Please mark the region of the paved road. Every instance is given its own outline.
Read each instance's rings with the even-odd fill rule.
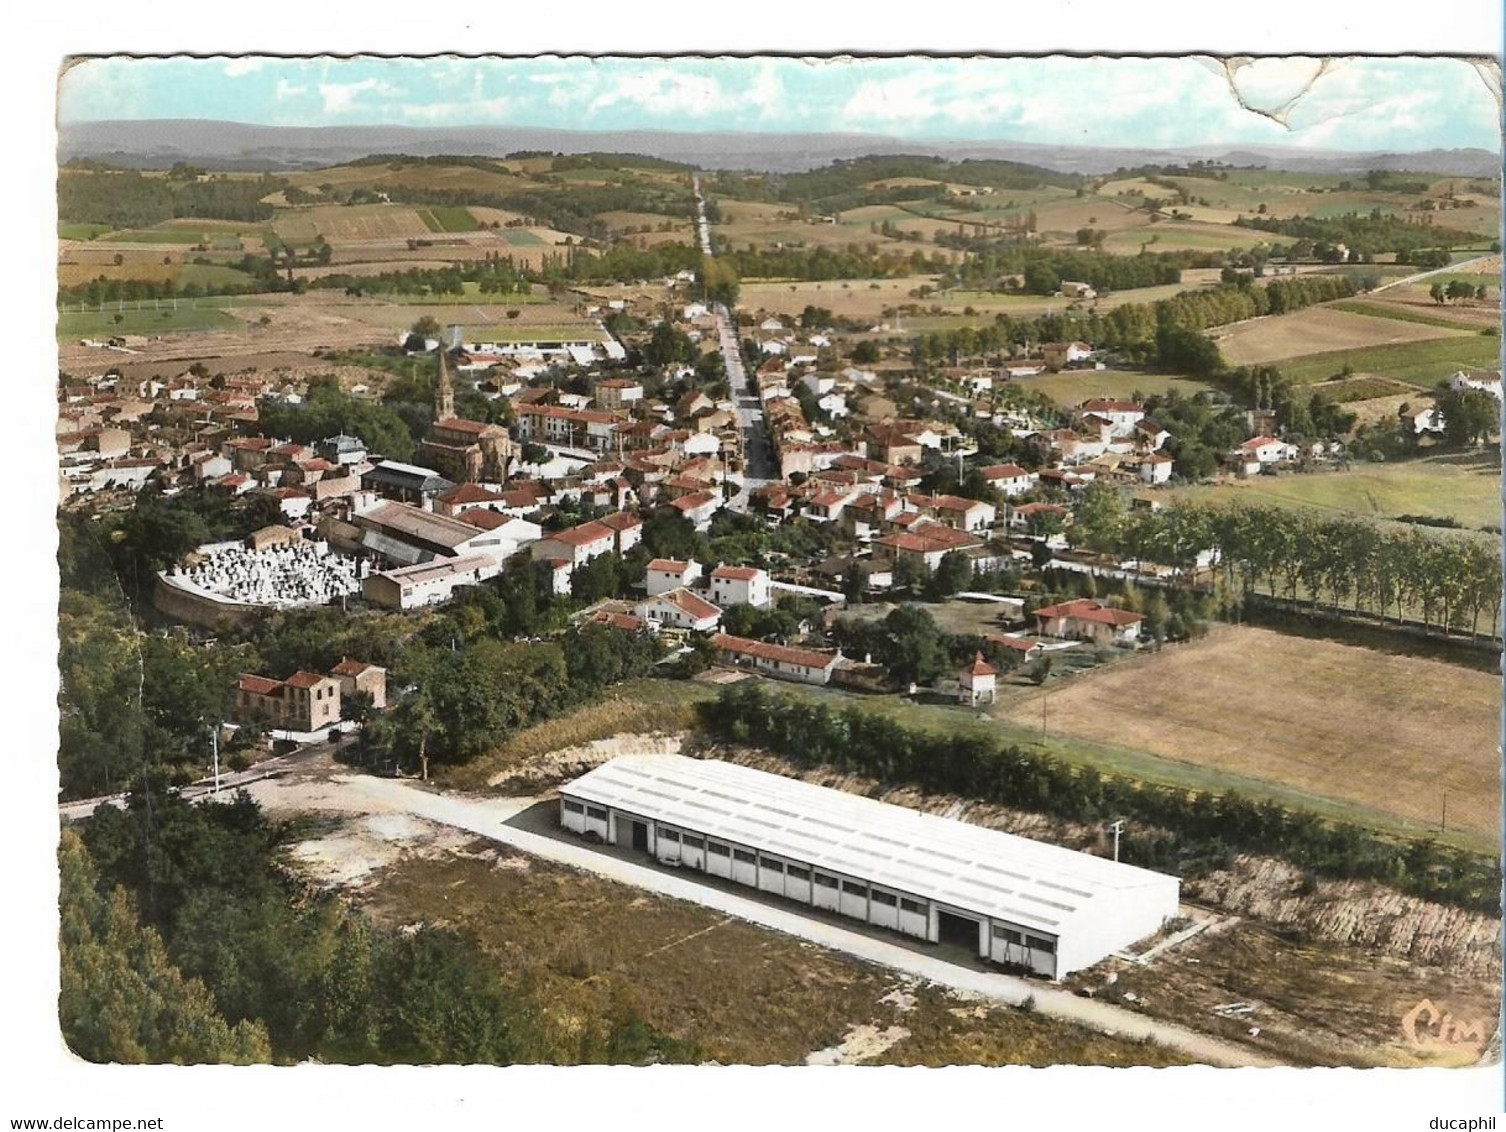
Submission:
[[[224,772],[220,776],[219,794],[226,795],[243,786],[278,776],[309,762],[319,754],[331,749],[327,743],[303,747],[286,755],[266,759],[242,772]],[[63,803],[58,806],[60,819],[65,823],[81,821],[90,817],[101,806],[113,806],[120,809],[125,808],[127,794],[123,793],[109,795]],[[180,796],[189,801],[200,801],[214,796],[216,792],[212,778],[205,778],[179,789]]]
[[[714,308],[719,344],[733,397],[736,402],[745,460],[743,479],[739,492],[727,504],[732,511],[747,512],[750,491],[780,478],[773,454],[761,399],[751,387],[742,357],[734,312],[719,302]],[[697,226],[702,253],[708,257],[712,255],[709,224],[707,220],[698,175],[692,175],[697,209]]]
[[[704,883],[693,874],[685,875],[622,857],[569,836],[551,836],[528,830],[525,811],[537,804],[537,799],[473,799],[435,793],[404,781],[360,776],[334,779],[340,791],[366,798],[376,808],[404,813],[474,833],[533,855],[666,896],[686,900],[946,987],[1015,1005],[1030,997],[1039,1012],[1101,1031],[1134,1038],[1147,1037],[1205,1063],[1228,1066],[1265,1066],[1282,1064],[1241,1047],[1096,1000],[1079,998],[1064,990],[992,971],[970,969],[883,938],[822,921],[793,910]]]
[[[1436,275],[1461,271],[1492,257],[1495,253],[1488,256],[1482,256],[1469,260],[1420,273],[1384,283],[1377,287],[1370,293],[1374,294],[1395,287],[1415,283]],[[1482,280],[1487,277],[1482,276]]]

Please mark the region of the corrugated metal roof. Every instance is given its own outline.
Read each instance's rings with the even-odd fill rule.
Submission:
[[[1094,895],[1160,885],[1177,878],[1056,846],[726,762],[685,757],[628,755],[616,758],[560,788],[563,795],[616,807],[719,839],[776,854],[971,911],[1060,934],[1091,911]]]

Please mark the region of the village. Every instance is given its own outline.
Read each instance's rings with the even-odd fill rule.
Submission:
[[[124,1045],[92,1016],[130,991],[98,980],[71,941],[63,1025],[81,1058],[283,1063],[982,1064],[1473,1067],[1499,1056],[1499,1029],[1480,1022],[1499,997],[1500,171],[1477,153],[1086,152],[1072,158],[804,151],[762,164],[477,141],[325,151],[288,148],[193,160],[155,148],[126,162],[85,131],[66,137],[59,172],[56,466],[62,723],[58,758],[67,922],[140,927],[202,1010],[201,1038]]]

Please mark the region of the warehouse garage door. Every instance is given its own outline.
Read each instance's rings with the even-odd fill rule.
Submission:
[[[964,947],[974,954],[979,954],[981,922],[974,918],[938,909],[938,927],[939,943],[952,944]]]

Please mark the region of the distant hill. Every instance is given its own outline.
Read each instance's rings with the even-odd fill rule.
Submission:
[[[517,151],[636,153],[711,169],[738,169],[795,172],[822,167],[835,160],[871,155],[922,154],[952,159],[999,159],[1031,164],[1064,173],[1104,173],[1120,168],[1201,159],[1311,173],[1358,174],[1370,169],[1405,170],[1455,176],[1499,177],[1500,156],[1482,149],[1432,150],[1414,153],[1325,151],[1265,146],[1209,146],[1175,149],[1089,147],[1008,142],[923,141],[862,134],[677,133],[654,131],[572,131],[518,126],[436,127],[362,126],[294,127],[182,119],[70,123],[59,127],[59,161],[86,157],[126,167],[159,168],[184,160],[212,169],[286,171],[342,164],[375,154],[504,156]]]

